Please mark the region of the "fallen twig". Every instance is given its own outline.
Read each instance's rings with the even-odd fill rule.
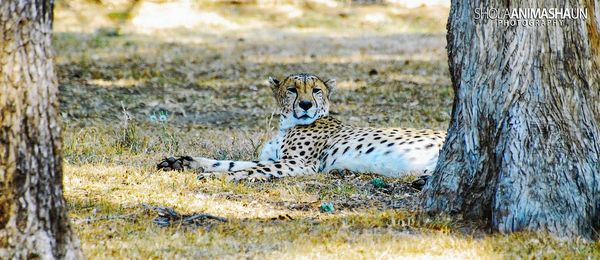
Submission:
[[[183,215],[176,212],[173,208],[149,206],[150,205],[143,204],[144,208],[157,212],[158,217],[153,220],[153,223],[164,227],[172,225],[190,225],[201,226],[206,225],[206,220],[215,220],[221,222],[227,222],[227,219],[222,217],[212,215],[205,213],[199,213],[189,214]]]

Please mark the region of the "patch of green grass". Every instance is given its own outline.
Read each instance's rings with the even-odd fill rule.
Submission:
[[[333,186],[328,189],[321,190],[321,197],[323,198],[327,198],[331,196],[349,196],[357,192],[354,186],[350,184],[342,184],[340,185]]]
[[[109,13],[108,12],[107,16],[109,19],[117,21],[121,21],[126,20],[130,18],[131,14],[130,12],[120,11],[114,11]]]

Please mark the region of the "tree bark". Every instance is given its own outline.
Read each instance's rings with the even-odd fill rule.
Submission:
[[[57,97],[57,83],[53,67],[51,47],[52,1],[2,0],[0,4],[0,244],[0,259],[24,259],[35,258],[50,259],[61,258],[74,259],[83,258],[78,240],[68,224],[66,204],[63,198],[61,144],[60,128],[57,119],[58,102]]]
[[[452,0],[447,34],[449,65],[455,96],[449,133],[431,180],[424,189],[423,209],[428,212],[458,215],[466,219],[483,220],[493,230],[503,232],[526,230],[545,230],[562,237],[569,236],[596,238],[600,222],[600,3],[596,0],[554,0],[540,1],[518,0],[486,0],[482,1]],[[587,8],[587,19],[565,19],[561,25],[505,26],[487,16],[477,18],[476,8]]]

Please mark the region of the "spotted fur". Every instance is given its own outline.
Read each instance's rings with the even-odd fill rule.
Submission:
[[[280,109],[280,128],[278,134],[264,146],[259,161],[230,161],[188,156],[166,159],[157,166],[163,169],[193,169],[213,175],[223,175],[232,180],[252,179],[256,180],[313,174],[317,172],[328,172],[334,170],[347,170],[355,172],[368,172],[394,177],[399,177],[411,172],[430,173],[436,165],[439,151],[447,134],[441,131],[408,129],[404,128],[384,128],[354,127],[343,123],[329,115],[330,96],[335,86],[335,80],[323,80],[312,74],[293,74],[281,82],[270,77],[269,81]]]

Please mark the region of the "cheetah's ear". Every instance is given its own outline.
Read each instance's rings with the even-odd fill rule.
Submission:
[[[273,92],[276,92],[280,84],[280,81],[278,79],[271,77],[269,77],[268,80],[269,83]]]
[[[328,90],[329,94],[330,94],[335,90],[336,86],[336,80],[334,79],[328,79],[330,80],[326,80],[324,83],[326,86]]]

